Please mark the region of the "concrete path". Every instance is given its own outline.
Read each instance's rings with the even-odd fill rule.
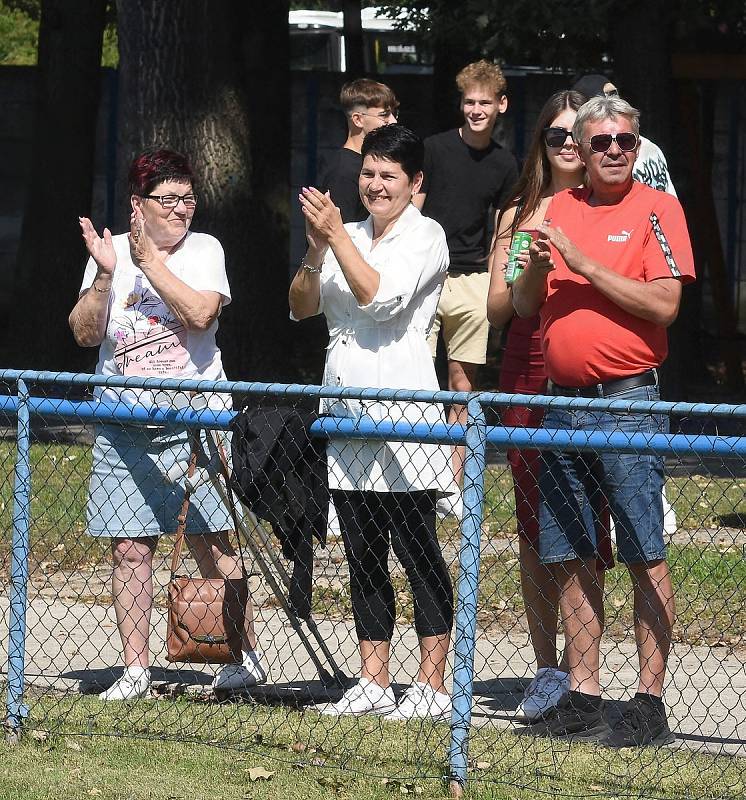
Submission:
[[[675,746],[705,752],[746,756],[746,654],[723,647],[712,648],[677,644],[672,649],[666,695],[670,724],[679,739]],[[27,613],[26,681],[31,688],[69,692],[87,691],[110,684],[119,673],[120,645],[112,607],[90,603],[53,601],[37,596],[31,600]],[[517,630],[516,635],[479,636],[476,647],[473,716],[474,726],[514,727],[512,716],[524,687],[533,674],[532,653],[526,636]],[[280,610],[266,607],[259,613],[257,628],[269,671],[270,683],[261,689],[264,694],[310,702],[330,699],[310,656]],[[602,675],[605,697],[616,700],[626,699],[635,692],[637,671],[634,640],[631,634],[628,641],[604,643]],[[155,680],[192,684],[196,689],[209,687],[214,672],[208,665],[177,670],[165,660],[163,649],[165,621],[163,608],[154,613],[155,630],[151,642]],[[342,670],[349,676],[357,675],[359,664],[351,620],[320,620],[319,633]],[[411,626],[398,626],[393,645],[392,674],[401,688],[411,682],[417,673],[417,639]],[[8,599],[3,595],[0,600],[0,663],[4,671],[7,660]],[[476,745],[480,731],[472,733]]]

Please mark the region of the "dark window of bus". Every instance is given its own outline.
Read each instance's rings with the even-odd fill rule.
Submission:
[[[387,73],[404,73],[427,74],[432,73],[432,57],[421,46],[412,39],[412,35],[405,32],[394,31],[390,32],[380,32],[368,31],[364,33],[366,41],[366,67],[368,71],[380,74]]]
[[[291,31],[290,38],[290,69],[298,70],[339,71],[341,67],[339,58],[340,46],[340,35],[334,31],[322,30]]]

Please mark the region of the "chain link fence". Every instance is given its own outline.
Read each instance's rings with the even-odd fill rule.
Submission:
[[[571,797],[580,784],[597,791],[633,796],[741,797],[746,785],[746,472],[745,407],[636,402],[635,407],[669,417],[674,433],[577,432],[500,425],[507,408],[630,411],[630,404],[601,400],[346,389],[323,387],[123,379],[5,371],[1,373],[0,422],[5,428],[0,447],[0,636],[7,708],[6,728],[11,738],[23,730],[186,740],[237,748],[270,747],[279,759],[407,781],[422,778],[482,781]],[[239,507],[244,557],[249,577],[257,645],[266,682],[236,693],[212,689],[218,665],[168,662],[165,635],[173,536],[154,539],[152,608],[147,646],[152,682],[143,698],[108,703],[98,697],[123,675],[122,645],[113,594],[110,539],[90,535],[92,450],[102,424],[114,426],[126,437],[174,435],[197,429],[225,432],[235,415],[216,402],[197,403],[194,392],[256,407],[259,419],[283,407],[306,415],[324,402],[334,416],[322,416],[310,426],[315,441],[332,441],[366,469],[364,447],[381,448],[392,470],[414,463],[420,472],[459,444],[466,448],[462,515],[438,517],[437,540],[452,587],[455,615],[445,675],[454,705],[445,720],[393,720],[384,715],[334,716],[319,712],[338,700],[360,675],[360,608],[353,609],[347,553],[336,514],[330,513],[308,562],[288,560],[271,522]],[[515,507],[524,527],[536,505],[530,480],[515,488],[516,464],[560,449],[590,457],[609,450],[665,454],[666,541],[677,610],[664,694],[674,743],[620,750],[549,736],[527,736],[520,703],[537,670],[529,619],[546,586],[521,586],[522,549]],[[607,718],[613,722],[637,689],[638,662],[632,582],[624,564],[615,564],[604,575],[605,625],[601,648],[601,686]],[[389,673],[397,699],[421,678],[422,588],[417,603],[411,588],[419,557],[411,552],[388,560],[395,608]],[[120,477],[103,487],[110,507],[145,523],[150,514]],[[156,483],[169,479],[179,508],[185,474],[164,461],[152,465]],[[444,424],[443,403],[468,403],[467,428]],[[120,616],[150,608],[135,591]],[[310,614],[299,610],[296,591],[310,584]],[[225,503],[212,510],[223,529],[230,513]],[[104,389],[118,392],[118,402],[91,399]],[[301,522],[314,514],[310,499],[295,515]],[[187,572],[200,574],[192,552],[184,559]],[[561,624],[553,647],[560,656],[565,644]],[[617,530],[607,514],[606,533],[613,545]],[[150,391],[147,404],[124,393]]]

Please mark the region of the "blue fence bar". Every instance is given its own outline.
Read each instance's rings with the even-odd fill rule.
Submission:
[[[13,527],[10,584],[9,638],[8,651],[7,724],[10,736],[16,735],[28,710],[23,701],[25,683],[25,656],[27,588],[29,576],[29,540],[31,484],[30,461],[30,420],[27,389],[23,380],[18,380],[17,448],[15,468]]]
[[[492,445],[545,449],[561,449],[668,454],[728,455],[746,457],[746,442],[743,437],[677,434],[636,434],[553,430],[486,426],[487,441]],[[61,417],[85,420],[116,421],[134,424],[158,424],[227,430],[236,413],[231,411],[172,409],[47,398],[29,397],[27,403],[28,413],[45,417]],[[411,441],[447,444],[464,444],[466,433],[464,427],[457,425],[378,421],[365,417],[353,419],[327,417],[312,425],[311,432],[318,435],[359,439],[370,438],[394,441]],[[0,413],[15,414],[19,409],[18,397],[2,396],[0,400]],[[615,410],[629,411],[631,406],[652,413],[657,403],[618,403]],[[386,401],[401,393],[380,391],[376,399]],[[482,404],[481,394],[472,398]]]
[[[486,432],[484,410],[476,398],[468,403],[468,419],[465,451],[462,531],[459,558],[459,575],[454,647],[453,706],[451,724],[451,738],[449,760],[450,778],[463,787],[467,781],[469,732],[471,721],[471,713],[480,555],[481,533],[483,514]]]

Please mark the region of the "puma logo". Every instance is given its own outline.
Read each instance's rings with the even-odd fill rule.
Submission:
[[[611,242],[626,243],[631,237],[633,230],[628,231],[623,229],[620,234],[609,234],[606,241]]]

